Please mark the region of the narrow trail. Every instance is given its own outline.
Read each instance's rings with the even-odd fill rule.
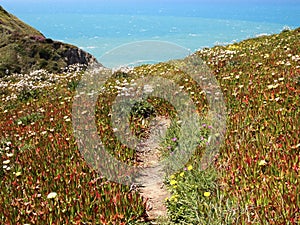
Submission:
[[[147,204],[147,210],[148,220],[155,224],[155,220],[159,217],[164,217],[167,215],[167,211],[166,207],[164,203],[166,198],[170,195],[166,189],[163,182],[165,175],[162,167],[159,163],[161,154],[160,155],[159,144],[160,142],[170,124],[170,120],[164,117],[158,117],[153,120],[151,127],[151,132],[150,137],[141,142],[137,149],[138,159],[140,163],[139,167],[143,169],[140,177],[136,181],[139,190],[141,194],[144,198],[148,199]]]

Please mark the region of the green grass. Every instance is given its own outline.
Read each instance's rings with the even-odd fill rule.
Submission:
[[[225,140],[213,164],[203,172],[199,163],[210,133],[208,126],[199,130],[203,138],[199,143],[195,154],[186,165],[186,170],[182,169],[176,173],[166,177],[166,183],[173,196],[166,201],[168,208],[168,219],[163,219],[162,224],[299,224],[299,200],[300,98],[300,65],[300,29],[270,36],[247,40],[237,44],[226,46],[217,46],[211,49],[206,49],[195,53],[203,59],[213,72],[219,83],[224,96],[228,112]],[[38,74],[34,76],[16,75],[0,78],[1,87],[0,116],[0,220],[6,224],[138,224],[145,211],[144,199],[137,192],[130,192],[128,187],[108,181],[87,165],[79,151],[73,132],[71,111],[76,87],[83,72],[68,72],[63,74]],[[156,74],[172,80],[184,89],[195,103],[200,116],[205,116],[208,108],[206,99],[199,87],[188,75],[167,63],[162,63],[151,66],[140,66],[127,73],[116,73],[105,85],[105,90],[99,94],[96,111],[96,121],[99,135],[111,154],[120,160],[131,165],[136,165],[136,152],[124,145],[115,137],[108,114],[120,86],[124,86],[143,76]],[[177,113],[170,103],[159,98],[149,98],[137,105],[131,115],[131,131],[138,135],[147,135],[151,117],[162,115],[171,118],[172,124],[160,146],[165,157],[172,153],[180,136]],[[54,191],[58,195],[53,199],[48,199],[46,195]],[[33,86],[18,85],[20,79]]]

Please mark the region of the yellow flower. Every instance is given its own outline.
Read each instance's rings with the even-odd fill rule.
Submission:
[[[177,202],[178,200],[179,195],[173,195],[170,197],[170,201],[172,201]]]
[[[209,192],[204,192],[204,196],[207,197],[208,197],[212,194]]]
[[[18,173],[15,173],[16,178],[17,177],[21,176],[22,173],[20,172],[16,172]]]
[[[177,183],[177,181],[175,180],[171,180],[170,183],[172,185],[176,185]]]
[[[182,178],[184,176],[184,172],[181,172],[180,175]]]
[[[189,171],[193,169],[193,166],[191,165],[190,164],[187,168]]]
[[[268,164],[267,163],[265,160],[261,160],[258,165],[260,166],[264,166]]]
[[[170,176],[170,179],[174,179],[175,177],[174,173],[173,175]]]
[[[235,45],[230,45],[227,47],[229,51],[230,50],[240,49],[240,47]]]

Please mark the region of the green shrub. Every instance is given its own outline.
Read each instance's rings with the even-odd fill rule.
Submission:
[[[39,57],[42,59],[49,60],[51,56],[51,52],[47,49],[42,48],[39,52]]]
[[[21,101],[25,102],[31,99],[38,99],[40,92],[38,89],[34,89],[32,90],[25,88],[20,92],[19,96],[18,94],[18,99]]]

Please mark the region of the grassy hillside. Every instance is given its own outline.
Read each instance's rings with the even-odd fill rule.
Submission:
[[[0,77],[1,77],[15,73],[28,73],[34,70],[44,69],[50,72],[57,72],[61,71],[66,67],[73,64],[87,64],[90,62],[96,61],[94,57],[74,46],[55,41],[45,37],[45,36],[35,29],[21,21],[13,15],[6,11],[0,6],[0,52]]]
[[[300,29],[247,40],[236,44],[205,49],[195,53],[203,58],[213,72],[219,83],[224,96],[227,108],[227,129],[224,142],[213,165],[202,172],[198,163],[210,133],[210,124],[205,125],[203,140],[199,141],[198,151],[183,170],[166,178],[166,182],[172,194],[171,198],[166,200],[170,216],[164,224],[299,224],[300,213],[299,182],[300,116]],[[0,78],[0,160],[2,164],[0,171],[0,220],[5,224],[140,224],[145,211],[144,201],[137,192],[131,191],[127,187],[107,181],[86,164],[79,151],[73,134],[72,119],[72,104],[74,99],[79,97],[74,91],[83,73],[78,70],[61,73],[36,72],[32,75],[16,75]],[[99,135],[109,151],[120,160],[132,165],[137,164],[135,151],[121,144],[114,135],[109,116],[110,108],[120,88],[130,84],[134,79],[155,74],[175,81],[197,104],[199,112],[205,112],[206,101],[200,89],[188,75],[168,63],[162,63],[155,65],[144,65],[127,72],[116,72],[100,92],[96,116]],[[173,122],[161,147],[164,154],[171,154],[178,137],[178,119],[174,110],[168,102],[155,98],[150,98],[136,106],[140,109],[132,113],[132,131],[139,136],[148,130],[149,118],[159,115],[169,116]],[[149,117],[142,114],[147,110],[153,114]]]
[[[22,22],[16,17],[14,15],[10,14],[6,11],[0,5],[0,21],[2,34],[5,33],[17,33],[27,35],[35,35],[44,37],[41,33],[32,27]]]
[[[197,52],[215,73],[223,92],[228,110],[227,132],[225,142],[221,148],[214,169],[201,172],[197,171],[198,165],[182,179],[179,173],[170,179],[170,187],[173,192],[173,198],[167,202],[171,211],[170,215],[173,221],[180,224],[187,222],[193,224],[295,224],[300,222],[299,202],[300,204],[299,190],[300,114],[300,29],[292,31],[286,31],[279,34],[251,39],[236,44],[225,46],[217,46],[211,49],[205,49]],[[176,190],[172,188],[172,180],[177,182]],[[196,198],[190,197],[197,194],[201,197]],[[210,196],[205,196],[208,191]]]

